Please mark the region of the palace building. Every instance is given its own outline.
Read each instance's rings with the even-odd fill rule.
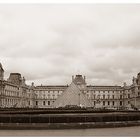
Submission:
[[[1,64],[0,65],[0,107],[3,108],[10,108],[12,107],[17,108],[34,107],[34,95],[33,84],[32,86],[28,86],[25,84],[25,80],[24,76],[22,79],[21,74],[17,73],[11,73],[8,79],[6,80],[4,80],[4,70]]]
[[[125,109],[129,109],[140,108],[140,73],[138,73],[137,78],[133,77],[132,84],[128,86],[127,86],[125,82],[123,86],[102,86],[88,85],[86,82],[86,77],[81,75],[72,76],[72,82],[68,85],[56,85],[52,86],[47,85],[36,86],[35,87],[33,82],[32,85],[26,85],[26,81],[24,77],[20,76],[22,75],[18,73],[11,73],[8,79],[4,81],[4,70],[1,64],[0,65],[0,108],[57,108],[62,107],[75,106],[87,108],[87,107],[96,108],[100,108],[117,109],[121,108]]]

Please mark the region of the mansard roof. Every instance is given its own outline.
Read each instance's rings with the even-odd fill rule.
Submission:
[[[19,85],[12,83],[8,81],[5,81],[4,79],[4,84],[7,85],[9,85],[15,87],[19,87]]]
[[[6,85],[12,86],[15,87],[20,87],[24,88],[29,89],[30,86],[26,85],[18,85],[9,81],[4,80],[3,84],[4,83]]]

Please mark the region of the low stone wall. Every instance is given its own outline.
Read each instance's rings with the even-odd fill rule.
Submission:
[[[66,129],[70,128],[74,129],[87,128],[95,128],[108,127],[112,127],[131,126],[140,125],[140,112],[138,111],[112,111],[90,111],[84,110],[86,111],[80,110],[72,110],[74,111],[68,110],[33,110],[33,114],[31,110],[5,110],[0,112],[0,129]]]
[[[91,114],[85,113],[74,113],[72,114],[33,114],[1,114],[0,117],[0,123],[79,123],[96,122],[112,122],[129,121],[139,121],[140,119],[140,113],[89,113]]]
[[[109,109],[111,110],[107,109],[88,109],[84,108],[78,109],[72,109],[74,108],[67,109],[59,108],[61,109],[51,108],[38,108],[34,109],[28,108],[0,108],[0,114],[56,114],[60,113],[58,114],[73,113],[104,113],[117,112],[121,112],[125,113],[124,112],[128,113],[133,112],[133,113],[136,112],[140,112],[140,111],[130,110],[132,111],[124,110],[113,110]]]

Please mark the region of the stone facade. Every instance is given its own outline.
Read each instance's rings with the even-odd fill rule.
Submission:
[[[34,107],[34,89],[33,91],[34,87],[32,86],[28,86],[26,85],[24,77],[22,79],[21,74],[17,73],[11,73],[8,79],[9,80],[4,80],[4,78],[0,78],[1,79],[0,82],[0,107],[3,108],[29,108]],[[2,66],[1,64],[1,69],[3,69]]]
[[[38,108],[51,108],[52,106],[52,105],[59,96],[61,96],[61,94],[68,88],[67,84],[66,86],[57,86],[59,85],[55,86],[57,85],[53,86],[44,86],[40,85],[42,86],[37,86],[34,88],[35,98],[35,107]]]
[[[9,80],[4,80],[4,68],[3,70],[1,63],[0,65],[0,107],[3,108],[53,108],[69,106],[69,105],[74,106],[88,107],[97,108],[104,108],[117,109],[121,108],[125,109],[140,108],[140,73],[138,73],[137,78],[133,77],[131,86],[127,86],[125,82],[123,86],[103,86],[87,85],[86,81],[86,77],[81,75],[72,76],[72,82],[70,85],[66,85],[42,86],[44,85],[38,86],[34,86],[33,82],[32,85],[26,85],[26,81],[24,77],[21,77],[21,74],[17,73],[11,73],[8,79]]]

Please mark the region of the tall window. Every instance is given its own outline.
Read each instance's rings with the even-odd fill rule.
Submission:
[[[114,101],[112,101],[112,105],[114,106]]]
[[[114,95],[112,95],[113,100],[114,99]]]
[[[122,99],[122,95],[120,95],[120,99]]]
[[[120,101],[120,106],[122,106],[122,101]]]
[[[36,101],[36,105],[38,105],[38,101]]]
[[[103,106],[105,106],[105,101],[103,101]]]
[[[110,95],[108,95],[108,100],[110,97]]]
[[[105,99],[105,95],[103,95],[103,99]]]
[[[50,105],[50,101],[48,101],[48,105]]]
[[[43,101],[43,105],[45,105],[45,101]]]
[[[108,105],[110,105],[110,102],[108,100]]]

